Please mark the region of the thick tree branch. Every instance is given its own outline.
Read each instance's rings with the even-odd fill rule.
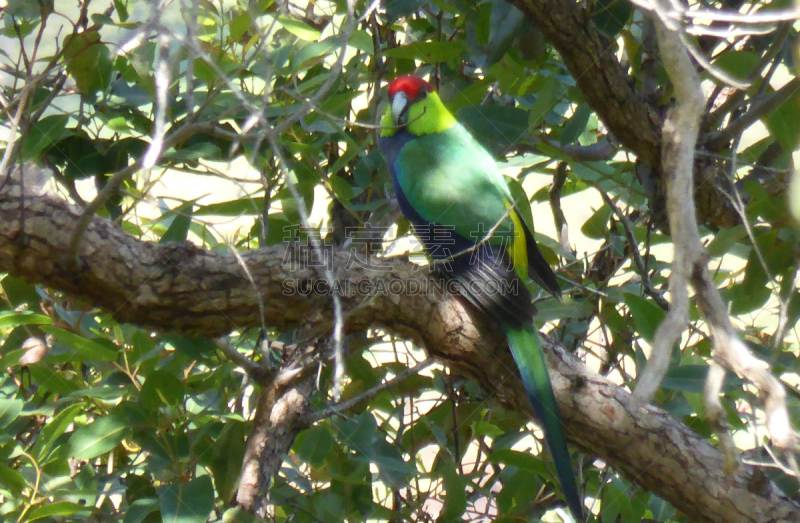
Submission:
[[[595,110],[614,136],[649,166],[658,166],[660,161],[660,118],[654,108],[644,102],[632,88],[630,79],[615,55],[615,44],[609,41],[598,32],[591,20],[590,13],[579,4],[568,0],[517,0],[513,2],[556,48],[590,106]]]
[[[282,388],[274,384],[266,388],[258,398],[255,416],[248,439],[236,501],[240,506],[262,518],[269,518],[267,492],[271,482],[280,469],[284,456],[290,449],[298,432],[307,426],[303,418],[309,408],[309,401],[314,385],[314,375],[301,377],[292,387]]]
[[[525,14],[530,23],[537,26],[558,51],[586,100],[608,128],[611,134],[629,150],[635,153],[647,168],[639,172],[649,171],[656,181],[650,196],[656,223],[660,226],[665,219],[666,185],[667,179],[661,168],[661,129],[662,119],[659,108],[644,99],[634,88],[635,82],[616,58],[616,44],[600,34],[591,19],[592,12],[583,4],[567,0],[513,0],[514,4]],[[698,205],[700,223],[738,223],[736,212],[718,188],[726,186],[713,180],[695,186],[695,196],[702,205]],[[714,173],[721,177],[725,173]]]
[[[162,331],[174,331],[212,337],[262,324],[255,292],[262,293],[265,323],[277,329],[304,328],[323,333],[330,330],[331,302],[327,296],[288,291],[313,288],[316,271],[302,263],[305,249],[276,246],[242,254],[256,284],[255,289],[231,254],[204,251],[190,244],[157,244],[138,241],[107,220],[97,217],[90,222],[78,252],[83,271],[75,274],[69,254],[70,239],[80,219],[80,211],[50,195],[21,197],[20,186],[9,178],[0,192],[0,270],[81,297],[111,312],[119,320]],[[677,420],[656,407],[633,408],[630,393],[596,374],[553,342],[545,341],[552,379],[569,441],[605,460],[629,479],[658,494],[695,521],[720,523],[735,522],[800,521],[800,507],[786,497],[758,471],[746,468],[726,476],[722,454]],[[432,357],[450,366],[454,372],[472,377],[500,400],[523,412],[530,408],[501,333],[455,296],[433,292],[405,294],[377,293],[365,298],[365,291],[394,280],[407,289],[416,284],[418,291],[430,282],[428,275],[412,264],[398,259],[386,271],[346,268],[348,253],[332,252],[333,270],[339,283],[352,292],[343,294],[348,330],[355,332],[375,324],[423,345]]]

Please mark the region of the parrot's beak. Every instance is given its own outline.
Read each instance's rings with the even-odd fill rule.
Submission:
[[[404,92],[401,91],[396,93],[393,99],[391,108],[394,121],[396,125],[401,126],[407,124],[408,111],[409,107],[407,98]]]

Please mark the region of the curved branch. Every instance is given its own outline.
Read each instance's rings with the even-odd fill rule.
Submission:
[[[330,331],[331,302],[326,296],[299,292],[314,283],[316,271],[303,262],[303,247],[274,246],[242,254],[256,284],[255,289],[231,254],[204,251],[188,243],[158,244],[136,240],[108,220],[96,217],[91,220],[77,254],[84,269],[78,274],[68,254],[71,237],[80,221],[80,211],[53,196],[22,195],[18,181],[8,177],[0,193],[0,270],[86,299],[110,312],[119,320],[158,330],[215,337],[236,329],[261,326],[256,288],[264,301],[264,322],[278,329],[302,327]],[[800,521],[800,506],[785,497],[758,469],[746,468],[726,476],[722,453],[658,407],[634,407],[630,393],[593,372],[553,342],[545,341],[554,387],[569,441],[603,459],[630,479],[664,498],[693,520],[713,523],[784,521]],[[529,405],[501,333],[455,296],[445,293],[374,293],[368,298],[358,291],[396,281],[403,288],[421,290],[432,280],[408,261],[396,260],[385,270],[347,269],[348,253],[332,252],[333,271],[342,287],[343,304],[348,313],[347,329],[354,332],[375,324],[412,339],[455,372],[472,377],[512,408],[528,412]]]
[[[633,89],[631,80],[615,56],[615,44],[600,34],[591,20],[590,12],[582,8],[581,4],[568,0],[514,0],[514,4],[523,12],[531,23],[537,26],[558,51],[589,105],[594,109],[615,137],[649,166],[656,167],[660,164],[661,119],[654,107],[644,101]]]
[[[650,197],[657,224],[666,224],[666,177],[661,168],[661,136],[662,116],[656,104],[645,99],[634,89],[635,81],[616,58],[616,43],[609,40],[599,32],[592,21],[592,12],[581,3],[570,0],[513,0],[514,5],[525,14],[530,23],[536,26],[555,47],[587,102],[608,128],[611,134],[640,160],[659,182]],[[695,186],[695,198],[703,204],[698,206],[699,223],[738,223],[738,215],[719,188],[726,186],[719,179],[724,179],[724,173],[715,173],[717,177]]]

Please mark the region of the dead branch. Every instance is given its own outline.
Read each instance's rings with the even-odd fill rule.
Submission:
[[[716,400],[722,385],[721,369],[731,370],[755,385],[764,398],[766,425],[774,444],[780,449],[792,453],[797,450],[798,436],[791,426],[785,401],[785,391],[779,380],[773,376],[767,363],[755,357],[738,336],[729,319],[726,307],[707,268],[708,256],[701,242],[697,225],[693,194],[694,152],[705,101],[695,68],[676,33],[668,29],[660,20],[655,20],[662,57],[675,91],[676,105],[670,111],[664,126],[664,172],[668,174],[667,205],[674,248],[674,257],[669,289],[672,300],[670,311],[657,331],[651,358],[634,394],[637,400],[650,402],[668,367],[671,347],[680,337],[688,323],[688,284],[695,289],[698,308],[707,320],[714,347],[714,361],[722,367],[712,370],[706,391],[707,413],[713,426],[722,427],[721,413]]]

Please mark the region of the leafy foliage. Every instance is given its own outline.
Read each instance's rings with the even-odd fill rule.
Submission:
[[[168,2],[160,17],[161,40],[148,20],[150,3],[116,0],[112,6],[86,0],[75,9],[59,2],[11,1],[3,14],[3,126],[18,125],[15,144],[3,152],[15,162],[34,161],[53,169],[53,186],[81,206],[117,176],[121,184],[99,211],[136,237],[164,242],[192,241],[206,249],[252,249],[301,235],[302,209],[323,209],[325,242],[342,245],[348,228],[398,224],[384,239],[408,236],[408,223],[397,219],[387,169],[376,150],[375,124],[386,79],[413,72],[431,77],[445,102],[505,166],[515,192],[528,194],[545,257],[560,264],[567,298],[536,304],[555,336],[624,387],[633,387],[660,319],[669,268],[668,236],[651,219],[651,190],[637,179],[636,159],[610,137],[555,50],[514,6],[500,0],[480,2],[395,0],[369,12],[370,2],[355,2],[358,21],[349,26],[345,2],[311,2],[307,10],[272,1],[209,3]],[[0,281],[0,356],[7,371],[0,382],[0,519],[11,521],[255,521],[233,504],[259,387],[210,341],[148,331],[115,321],[112,313],[6,274]],[[499,406],[492,394],[436,365],[298,433],[269,492],[276,521],[440,520],[553,521],[559,503],[555,478],[526,415]],[[730,197],[739,204],[739,221],[703,223],[717,281],[750,345],[790,382],[798,375],[798,233],[784,199],[786,174],[800,131],[796,88],[775,111],[758,116],[764,129],[713,141],[766,95],[777,94],[794,74],[787,29],[735,45],[704,43],[716,66],[737,77],[756,79],[747,92],[734,92],[710,81],[709,146],[699,153],[710,168],[728,172]],[[597,462],[574,453],[597,521],[687,521],[672,506]],[[674,350],[673,365],[657,397],[658,403],[704,436],[713,437],[700,400],[711,351],[705,329],[695,313],[692,333]],[[591,20],[607,38],[608,52],[624,55],[631,78],[655,80],[657,106],[667,106],[671,93],[644,42],[647,23],[626,1],[591,2]],[[358,396],[423,358],[418,349],[373,331],[365,349],[349,355],[343,401]],[[242,184],[234,199],[189,199],[177,188],[140,215],[158,185],[180,172],[198,182],[213,177]],[[741,380],[729,379],[722,399],[739,445],[752,446],[758,419],[752,392]],[[280,353],[262,350],[262,341],[291,341],[294,332],[234,332],[225,340],[242,355],[267,366],[280,366]],[[546,201],[563,208],[571,227],[568,238],[553,235]],[[332,380],[328,369],[321,373],[311,408],[321,410],[328,406]],[[165,122],[158,123],[159,65],[169,72]],[[163,123],[164,147],[151,169],[141,169],[141,163]],[[232,234],[220,233],[213,219],[230,219],[240,224]],[[370,243],[374,255],[389,252],[390,241]],[[793,496],[798,486],[784,477],[781,485]],[[798,415],[797,393],[790,385],[792,413]],[[542,183],[561,183],[560,197]],[[249,178],[227,165],[247,166]]]

